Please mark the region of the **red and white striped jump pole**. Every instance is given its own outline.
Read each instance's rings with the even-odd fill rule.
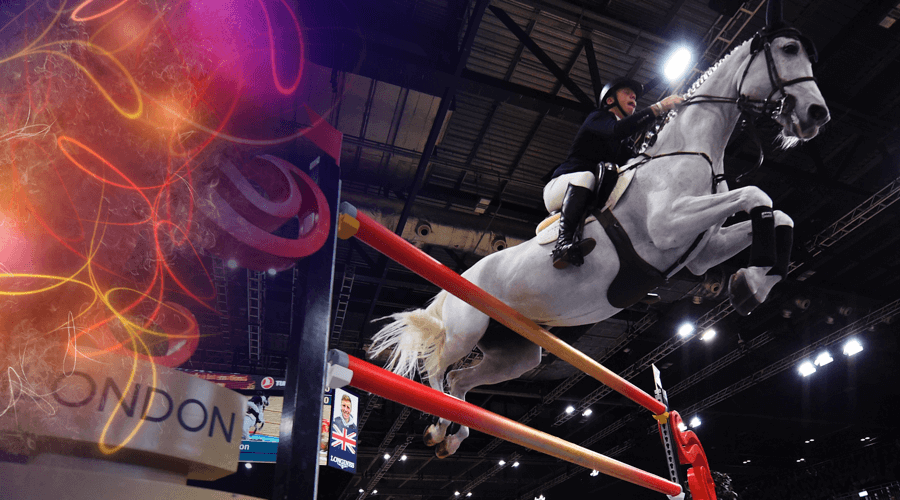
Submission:
[[[650,395],[571,346],[501,301],[470,282],[373,220],[345,201],[341,206],[338,235],[342,240],[355,236],[368,245],[464,301],[597,380],[657,415],[665,415],[666,407]]]
[[[678,484],[593,451],[532,428],[469,403],[455,398],[336,350],[332,350],[332,358],[348,356],[347,366],[353,374],[349,384],[357,388],[430,414],[439,416],[496,437],[617,478],[671,496],[678,496],[683,488]]]

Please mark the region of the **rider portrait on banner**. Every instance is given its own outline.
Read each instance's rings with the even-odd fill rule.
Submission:
[[[346,429],[348,434],[357,432],[357,427],[356,420],[352,413],[353,407],[351,399],[348,394],[343,394],[340,403],[340,413],[335,416],[332,423],[339,433]]]
[[[570,265],[580,266],[584,263],[583,257],[592,251],[596,243],[593,238],[581,239],[580,227],[589,208],[595,204],[602,203],[614,186],[618,167],[637,155],[634,146],[637,135],[645,131],[655,120],[683,102],[683,98],[675,95],[667,97],[645,109],[635,112],[637,100],[643,93],[643,85],[631,79],[618,79],[607,84],[601,92],[598,108],[591,112],[579,129],[569,150],[566,160],[557,166],[545,179],[550,178],[543,191],[544,205],[550,213],[560,212],[559,233],[556,246],[552,252],[553,266],[562,270]]]

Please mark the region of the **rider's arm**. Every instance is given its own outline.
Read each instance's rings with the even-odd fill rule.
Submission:
[[[627,117],[617,121],[615,125],[615,137],[618,139],[628,137],[650,125],[655,120],[656,116],[651,107],[638,111]]]
[[[620,120],[616,120],[615,116],[610,112],[606,111],[596,111],[592,113],[582,127],[586,127],[602,137],[604,137],[618,141],[632,135],[636,132],[649,125],[655,119],[655,115],[650,107],[649,108],[636,112],[630,116]]]

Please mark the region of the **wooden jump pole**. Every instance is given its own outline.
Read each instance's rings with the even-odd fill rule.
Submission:
[[[663,415],[667,407],[650,395],[578,350],[570,346],[554,335],[498,299],[476,286],[356,209],[345,201],[341,206],[341,215],[339,221],[339,238],[346,239],[355,236],[368,245],[464,301],[592,377],[650,411],[655,415]]]
[[[609,457],[532,428],[474,405],[452,397],[413,381],[377,367],[350,355],[348,366],[353,373],[349,384],[357,388],[430,414],[439,416],[496,437],[546,454],[670,496],[678,496],[682,490],[680,485]]]

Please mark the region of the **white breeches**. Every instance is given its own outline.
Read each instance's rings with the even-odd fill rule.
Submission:
[[[545,187],[543,191],[543,200],[546,208],[549,213],[554,213],[561,209],[564,197],[567,189],[570,184],[577,186],[584,187],[593,190],[595,187],[597,179],[593,172],[585,171],[581,172],[575,172],[562,175],[551,180]]]

